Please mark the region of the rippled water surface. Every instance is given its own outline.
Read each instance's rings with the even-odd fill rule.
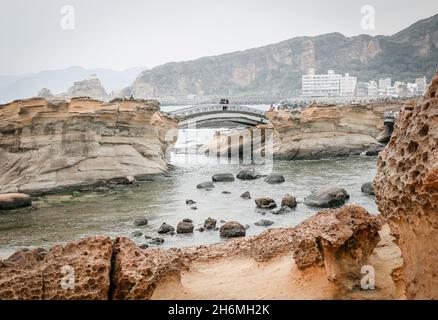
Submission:
[[[374,198],[361,193],[360,189],[362,184],[373,179],[376,168],[376,157],[353,156],[344,158],[312,161],[275,161],[273,171],[285,175],[286,182],[279,185],[269,185],[261,179],[254,181],[238,181],[227,183],[216,183],[214,190],[208,191],[195,189],[198,183],[211,180],[213,174],[223,172],[237,173],[241,167],[239,164],[218,164],[216,159],[182,154],[174,154],[171,162],[177,167],[167,174],[133,186],[123,186],[106,193],[87,193],[68,195],[45,196],[34,201],[35,210],[25,209],[0,213],[0,256],[5,257],[20,247],[45,247],[91,235],[130,236],[132,232],[138,230],[149,236],[165,238],[164,247],[176,247],[215,243],[221,241],[218,231],[195,232],[188,235],[158,235],[156,231],[161,224],[165,222],[174,226],[185,217],[193,220],[196,228],[202,225],[204,220],[209,217],[219,220],[234,220],[250,225],[246,235],[256,235],[263,231],[265,227],[258,227],[253,224],[262,218],[274,221],[273,227],[294,226],[317,211],[300,203],[294,212],[281,216],[276,216],[269,212],[265,216],[255,211],[254,197],[270,196],[279,203],[284,195],[288,193],[296,196],[300,202],[314,189],[329,186],[340,186],[345,188],[351,196],[349,203],[359,204],[373,213],[377,212]],[[141,227],[135,227],[132,222],[139,217],[146,217],[149,221],[148,225]],[[185,199],[194,199],[198,210],[193,210],[185,203]],[[254,199],[242,200],[239,195],[248,190]],[[143,236],[134,239],[138,244],[147,243]],[[227,190],[232,194],[222,194]]]

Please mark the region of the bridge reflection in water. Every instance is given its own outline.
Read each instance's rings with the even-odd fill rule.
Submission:
[[[183,128],[190,126],[195,126],[199,128],[205,128],[219,126],[229,123],[237,125],[251,126],[255,126],[259,124],[270,124],[270,121],[266,117],[265,112],[257,109],[245,106],[228,104],[204,104],[202,105],[194,106],[170,112],[168,113],[179,119],[179,127]]]

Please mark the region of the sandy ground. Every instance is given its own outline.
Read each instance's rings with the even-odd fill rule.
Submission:
[[[328,281],[323,267],[312,267],[302,271],[298,270],[290,253],[285,255],[260,263],[249,257],[217,259],[209,262],[203,261],[194,261],[187,270],[182,271],[181,279],[169,278],[159,283],[151,299],[198,299],[215,300],[232,299],[241,300],[284,299],[288,300],[303,299],[399,299],[404,297],[400,294],[400,288],[392,281],[391,273],[402,266],[401,252],[393,242],[393,238],[389,234],[389,228],[386,224],[380,232],[381,240],[370,257],[369,264],[375,268],[375,290],[360,290],[360,279],[355,283],[349,283],[347,288],[342,288]]]

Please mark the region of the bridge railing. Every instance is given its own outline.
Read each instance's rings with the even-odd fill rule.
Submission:
[[[178,117],[184,117],[197,114],[209,112],[226,111],[244,112],[256,114],[263,116],[266,115],[264,111],[249,107],[237,105],[216,105],[212,104],[210,105],[203,105],[190,107],[177,110],[169,112],[171,114]]]

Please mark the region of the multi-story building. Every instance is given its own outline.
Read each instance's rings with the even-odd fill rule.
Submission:
[[[380,95],[387,95],[388,89],[388,88],[392,86],[392,79],[390,78],[381,78],[383,79],[379,79],[379,81],[378,90]]]
[[[427,87],[427,81],[426,77],[421,77],[423,78],[417,78],[416,77],[415,82],[417,85],[417,89],[419,94],[423,94],[426,91]]]
[[[376,81],[369,81],[367,85],[368,85],[368,91],[367,89],[368,94],[368,98],[369,98],[373,99],[378,97],[379,95],[378,89],[378,85]]]
[[[356,97],[360,98],[364,98],[368,97],[368,83],[366,82],[358,82],[356,88]]]
[[[302,93],[303,97],[339,97],[340,93],[340,80],[342,76],[338,74],[336,74],[333,70],[329,70],[327,74],[315,74],[314,69],[310,69],[308,74],[302,76]]]
[[[345,76],[340,77],[340,85],[339,83],[340,91],[340,96],[343,97],[351,97],[355,96],[356,93],[357,79],[358,78],[350,76],[349,73],[346,73]]]

